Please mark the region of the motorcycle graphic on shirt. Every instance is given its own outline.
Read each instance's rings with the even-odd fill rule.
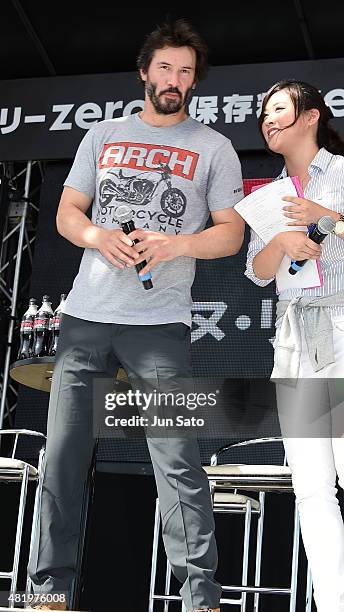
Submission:
[[[130,205],[144,206],[150,203],[155,195],[161,191],[161,187],[164,189],[161,194],[160,199],[160,204],[163,211],[169,216],[175,218],[181,217],[185,213],[187,201],[184,193],[179,189],[172,186],[171,174],[171,170],[167,164],[159,164],[161,171],[153,171],[148,173],[144,171],[134,175],[125,176],[121,168],[117,171],[108,171],[106,177],[100,182],[99,191],[99,201],[102,206],[107,206],[114,199],[118,202],[124,202]]]

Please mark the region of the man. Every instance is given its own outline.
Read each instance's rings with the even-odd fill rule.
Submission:
[[[37,593],[67,593],[66,600],[50,606],[41,604],[40,609],[66,609],[75,574],[83,491],[94,445],[92,426],[92,381],[97,374],[113,376],[121,363],[132,382],[164,389],[164,380],[176,382],[192,376],[190,357],[191,295],[196,258],[210,259],[236,254],[243,241],[243,222],[232,206],[242,197],[242,181],[239,161],[229,140],[187,116],[186,106],[198,81],[206,72],[206,45],[187,22],[181,20],[158,28],[147,37],[138,59],[139,74],[145,88],[144,108],[140,113],[119,119],[102,121],[89,130],[80,145],[72,168],[66,180],[57,215],[57,227],[60,234],[73,243],[85,249],[78,274],[66,303],[50,397],[46,465],[39,536],[30,561],[29,571]],[[221,588],[214,578],[217,562],[213,515],[206,475],[202,469],[196,439],[151,436],[147,440],[155,474],[161,509],[165,547],[174,573],[182,584],[181,595],[188,610],[218,610]],[[130,204],[135,216],[136,230],[127,236],[119,227],[114,210],[124,203]],[[153,288],[145,291],[134,267],[145,260],[142,276],[153,272]],[[85,215],[93,200],[92,223]],[[211,212],[213,227],[203,230]]]

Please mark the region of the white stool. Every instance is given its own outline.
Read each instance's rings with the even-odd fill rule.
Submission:
[[[208,476],[212,497],[214,513],[231,514],[242,514],[245,518],[242,563],[242,585],[223,585],[223,593],[241,593],[240,598],[232,599],[222,597],[220,603],[239,607],[240,612],[246,612],[246,601],[247,593],[254,593],[254,612],[258,612],[260,594],[270,594],[290,595],[289,612],[295,612],[296,602],[298,562],[299,548],[299,517],[295,505],[293,535],[293,549],[291,565],[291,579],[289,588],[271,587],[260,587],[262,549],[263,543],[265,499],[266,492],[293,492],[290,467],[283,465],[267,465],[232,464],[218,465],[218,458],[225,452],[238,447],[244,447],[249,445],[275,442],[282,445],[282,438],[264,438],[266,439],[250,440],[222,447],[211,457],[211,465],[204,468]],[[168,612],[169,602],[174,601],[182,601],[180,596],[170,594],[171,576],[171,568],[168,560],[165,575],[165,587],[163,595],[155,593],[160,526],[161,524],[158,499],[155,514],[149,601],[149,612],[154,612],[154,603],[159,600],[165,601],[164,612]],[[248,586],[248,571],[251,519],[253,514],[258,516],[256,545],[255,572],[254,586]],[[259,500],[240,494],[238,491],[254,491],[259,493]]]
[[[10,571],[0,571],[0,579],[10,580],[10,587],[9,608],[13,609],[17,607],[16,602],[17,585],[22,535],[23,525],[27,496],[27,487],[29,481],[36,481],[36,487],[33,516],[32,521],[30,545],[30,552],[31,552],[34,536],[38,523],[38,519],[42,486],[42,478],[46,437],[43,433],[24,429],[8,429],[4,430],[0,430],[0,437],[4,435],[14,435],[14,441],[10,457],[0,457],[0,482],[12,483],[20,481],[21,485],[14,549],[13,563]],[[22,460],[15,457],[19,435],[26,435],[40,437],[43,443],[39,452],[37,468],[30,464]]]
[[[244,584],[236,586],[223,585],[223,592],[231,592],[254,593],[254,612],[258,612],[260,594],[272,594],[289,595],[290,599],[289,606],[289,612],[295,612],[296,604],[299,545],[300,529],[298,512],[295,503],[294,518],[290,587],[286,588],[276,587],[261,587],[260,583],[261,573],[261,564],[264,528],[265,494],[269,492],[293,492],[291,470],[285,463],[285,453],[282,445],[283,465],[260,464],[256,465],[232,463],[218,465],[218,458],[224,453],[243,447],[272,443],[283,445],[281,437],[272,437],[245,441],[221,447],[211,458],[211,465],[204,468],[207,474],[213,491],[223,490],[246,491],[254,491],[259,492],[259,499],[260,505],[257,532],[254,586],[248,587]],[[221,603],[231,603],[231,601],[223,598]]]
[[[247,496],[232,493],[222,492],[214,492],[213,503],[214,513],[232,513],[245,515],[245,524],[243,554],[242,565],[242,584],[247,586],[248,570],[251,518],[252,514],[259,514],[260,510],[260,505],[258,501]],[[156,503],[154,530],[150,587],[149,602],[149,612],[153,612],[155,600],[164,600],[164,612],[168,612],[169,602],[174,601],[181,601],[181,596],[171,595],[170,590],[172,573],[170,563],[166,559],[165,586],[164,593],[161,595],[155,593],[155,589],[157,568],[159,539],[161,522],[159,506],[159,502],[157,498]],[[239,599],[226,600],[226,602],[240,607],[241,612],[246,611],[246,594],[244,591]],[[186,612],[184,605],[181,612]],[[220,601],[224,604],[224,599]]]

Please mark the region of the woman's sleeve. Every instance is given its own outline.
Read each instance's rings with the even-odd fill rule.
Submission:
[[[265,245],[264,243],[255,232],[251,228],[251,236],[248,248],[246,265],[245,276],[251,280],[257,285],[262,287],[266,286],[274,280],[274,278],[267,280],[259,279],[255,274],[253,268],[253,260],[256,255],[263,249]]]

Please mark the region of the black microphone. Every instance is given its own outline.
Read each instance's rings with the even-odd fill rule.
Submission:
[[[333,232],[336,224],[335,220],[329,216],[324,216],[319,219],[317,224],[313,226],[308,235],[311,240],[318,244],[321,244],[327,235]],[[305,260],[293,261],[292,262],[289,268],[289,273],[294,276],[304,266],[308,259],[303,259]]]
[[[121,205],[116,209],[115,214],[118,222],[119,222],[124,233],[127,235],[136,229],[133,219],[133,212],[128,205]],[[142,281],[143,287],[147,290],[153,288],[152,277],[150,271],[144,275],[139,275],[139,279]],[[144,268],[147,262],[144,259],[144,261],[135,265],[136,269],[138,273]],[[137,244],[139,240],[133,240],[133,244]]]

